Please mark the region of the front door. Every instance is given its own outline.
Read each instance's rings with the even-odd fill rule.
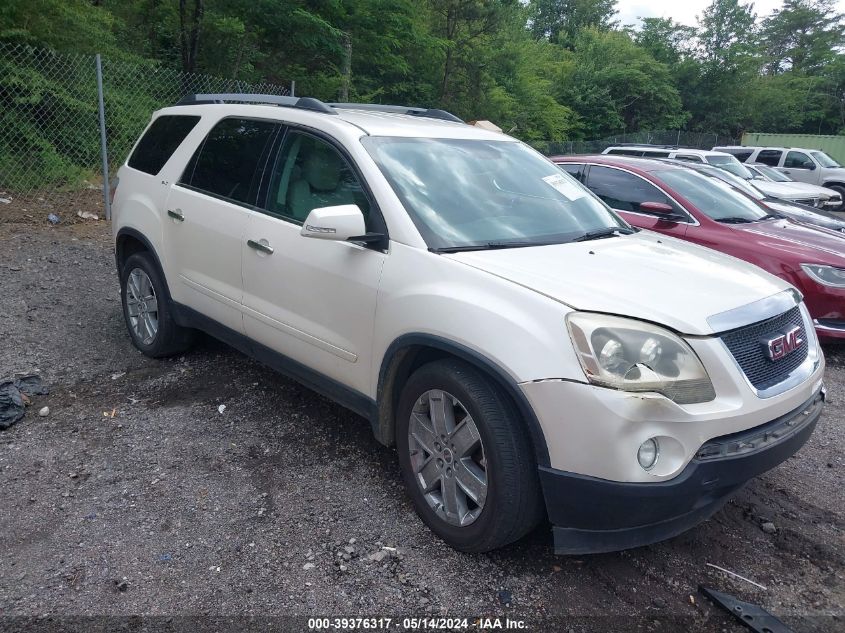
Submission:
[[[811,157],[806,152],[794,150],[789,150],[785,155],[782,171],[794,180],[814,184],[818,184],[820,171]]]
[[[688,215],[679,205],[656,186],[641,176],[613,167],[591,165],[587,174],[587,186],[610,207],[619,212],[631,225],[681,238],[685,236],[691,220]],[[644,202],[657,202],[669,205],[674,209],[674,215],[667,218],[667,214],[660,214],[641,208]]]
[[[328,141],[311,134],[290,129],[268,161],[265,176],[266,190],[261,201],[263,212],[254,213],[248,220],[243,251],[244,321],[246,334],[258,342],[314,370],[362,393],[368,393],[373,332],[378,286],[386,254],[351,243],[308,238],[300,235],[302,223],[313,208],[357,203],[371,228],[375,207],[350,164]]]
[[[170,289],[173,299],[238,332],[243,333],[241,260],[245,229],[257,192],[256,170],[261,160],[265,158],[278,125],[272,122],[247,119],[227,118],[217,123],[195,153],[177,184],[173,186],[167,200],[164,233],[166,266],[170,274]]]

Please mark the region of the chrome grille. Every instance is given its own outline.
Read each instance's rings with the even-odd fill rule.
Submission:
[[[734,357],[750,382],[757,390],[764,390],[780,383],[808,357],[808,339],[811,335],[807,331],[799,306],[797,306],[778,316],[722,334],[720,337]],[[782,334],[796,326],[801,328],[801,336],[802,342],[799,347],[782,358],[774,361],[767,356],[765,341],[777,335]]]

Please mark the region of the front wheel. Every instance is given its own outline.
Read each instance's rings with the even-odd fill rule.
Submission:
[[[513,404],[494,383],[467,363],[455,360],[431,362],[415,372],[404,387],[399,401],[396,435],[400,464],[405,484],[417,512],[428,527],[455,549],[468,552],[480,552],[492,550],[519,539],[535,527],[543,515],[536,465],[526,431]]]

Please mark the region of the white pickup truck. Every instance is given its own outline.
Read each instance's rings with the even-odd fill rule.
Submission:
[[[746,163],[760,163],[774,167],[794,180],[821,186],[836,191],[845,200],[845,169],[835,160],[822,151],[813,149],[797,148],[742,146],[728,146],[724,147],[714,147],[713,150],[733,154],[739,160]],[[838,208],[829,209],[835,211],[845,211],[845,201]]]

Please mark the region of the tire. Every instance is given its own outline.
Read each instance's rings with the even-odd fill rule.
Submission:
[[[166,285],[152,256],[147,251],[131,255],[124,264],[120,275],[122,303],[124,319],[132,341],[136,348],[149,357],[159,358],[178,354],[189,348],[194,339],[195,331],[178,325],[173,319]]]
[[[526,430],[514,405],[493,382],[467,363],[457,360],[441,360],[424,365],[411,376],[402,390],[397,411],[396,441],[404,483],[417,512],[427,526],[450,546],[463,552],[486,552],[518,540],[532,530],[544,516],[536,464]],[[441,402],[448,422],[450,407],[454,418],[451,428],[456,433],[445,436],[436,432],[431,412],[440,410]],[[449,512],[448,503],[453,487],[456,492],[457,512]],[[470,444],[466,438],[480,439],[480,447],[466,452],[461,448]],[[463,414],[468,414],[478,433],[473,434]],[[484,495],[478,493],[482,474],[485,482]],[[413,426],[414,438],[408,435]]]
[[[830,211],[839,212],[845,212],[845,186],[839,185],[825,185],[826,188],[833,190],[839,193],[842,201],[840,205],[837,207],[829,209]]]

